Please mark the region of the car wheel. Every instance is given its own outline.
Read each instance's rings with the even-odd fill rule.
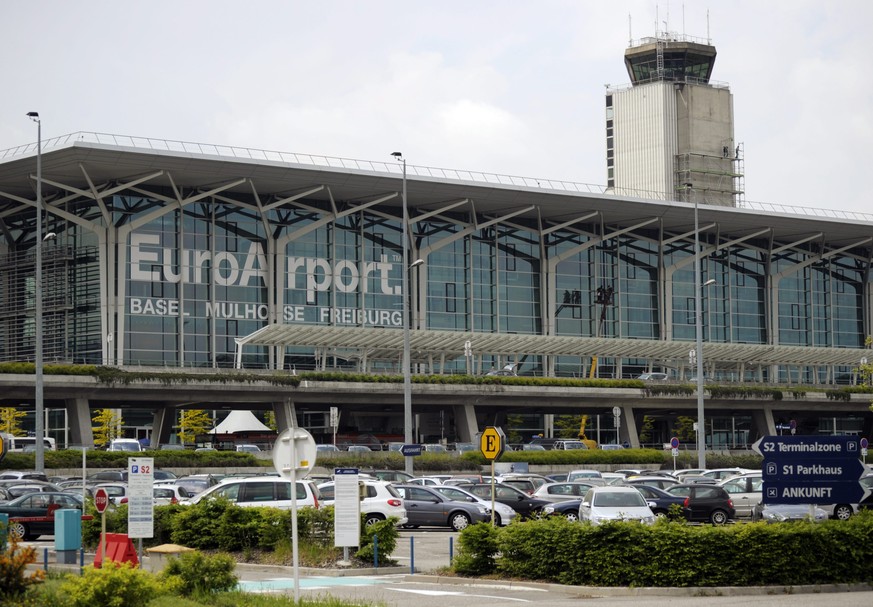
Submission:
[[[8,534],[11,538],[15,538],[17,540],[27,540],[29,537],[28,530],[26,524],[16,521],[8,523]]]
[[[459,512],[451,514],[450,520],[450,524],[453,530],[460,531],[464,529],[469,526],[471,522],[471,518],[467,514]]]
[[[571,522],[579,522],[579,517],[577,512],[569,511],[564,515],[566,519],[567,520]]]
[[[850,505],[841,504],[834,507],[834,518],[838,520],[847,520],[853,515],[853,510]]]
[[[728,522],[728,516],[726,512],[722,510],[716,510],[711,513],[710,518],[710,522],[714,525],[722,525]]]
[[[494,515],[494,525],[497,526],[502,526],[502,520],[499,514],[500,513],[495,512]]]
[[[653,510],[653,513],[656,517],[661,518],[666,518],[667,514],[667,512],[663,510]]]
[[[365,521],[365,526],[369,527],[370,526],[385,519],[385,517],[380,514],[376,513],[366,514]]]

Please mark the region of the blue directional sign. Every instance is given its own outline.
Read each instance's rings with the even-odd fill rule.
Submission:
[[[858,480],[864,471],[864,464],[855,456],[844,460],[836,460],[832,458],[822,459],[799,458],[793,459],[764,460],[762,471],[763,481],[815,482],[822,481],[853,481]]]
[[[401,449],[402,455],[407,456],[417,456],[421,455],[422,451],[422,445],[418,444],[404,444]]]
[[[810,482],[771,481],[764,483],[762,498],[763,503],[794,504],[857,504],[863,499],[868,490],[858,482],[840,481]]]
[[[860,454],[860,446],[858,437],[848,436],[793,436],[764,436],[751,447],[766,459],[773,460],[816,459],[841,459],[858,458]]]

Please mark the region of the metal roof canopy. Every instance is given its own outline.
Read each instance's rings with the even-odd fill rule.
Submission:
[[[687,341],[655,341],[631,339],[476,333],[426,330],[411,330],[410,335],[410,348],[417,358],[445,355],[448,359],[463,358],[465,342],[470,341],[475,352],[506,356],[510,355],[591,356],[635,359],[686,360],[695,342]],[[403,331],[399,329],[272,324],[237,340],[237,367],[241,366],[242,349],[248,345],[275,347],[299,346],[318,348],[359,350],[374,359],[384,359],[385,354],[396,353],[392,358],[399,358],[403,348]],[[870,349],[793,346],[779,346],[755,344],[703,343],[704,361],[723,363],[743,363],[759,365],[834,365],[857,366],[862,358],[871,356]]]

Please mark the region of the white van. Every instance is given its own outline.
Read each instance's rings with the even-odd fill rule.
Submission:
[[[109,451],[141,452],[143,450],[141,445],[137,439],[114,439],[110,442]]]
[[[253,507],[263,506],[284,509],[291,509],[292,505],[291,488],[291,480],[273,477],[255,476],[257,477],[226,478],[219,483],[203,491],[184,503],[195,504],[204,499],[217,498],[223,498],[240,506]],[[313,482],[308,480],[298,480],[296,493],[298,508],[306,506],[318,508],[320,495],[317,488]]]

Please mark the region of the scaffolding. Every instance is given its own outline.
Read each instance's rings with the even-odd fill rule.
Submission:
[[[740,207],[744,199],[744,170],[743,143],[734,146],[724,145],[721,155],[698,153],[677,154],[674,159],[674,185],[678,200],[721,206]]]

